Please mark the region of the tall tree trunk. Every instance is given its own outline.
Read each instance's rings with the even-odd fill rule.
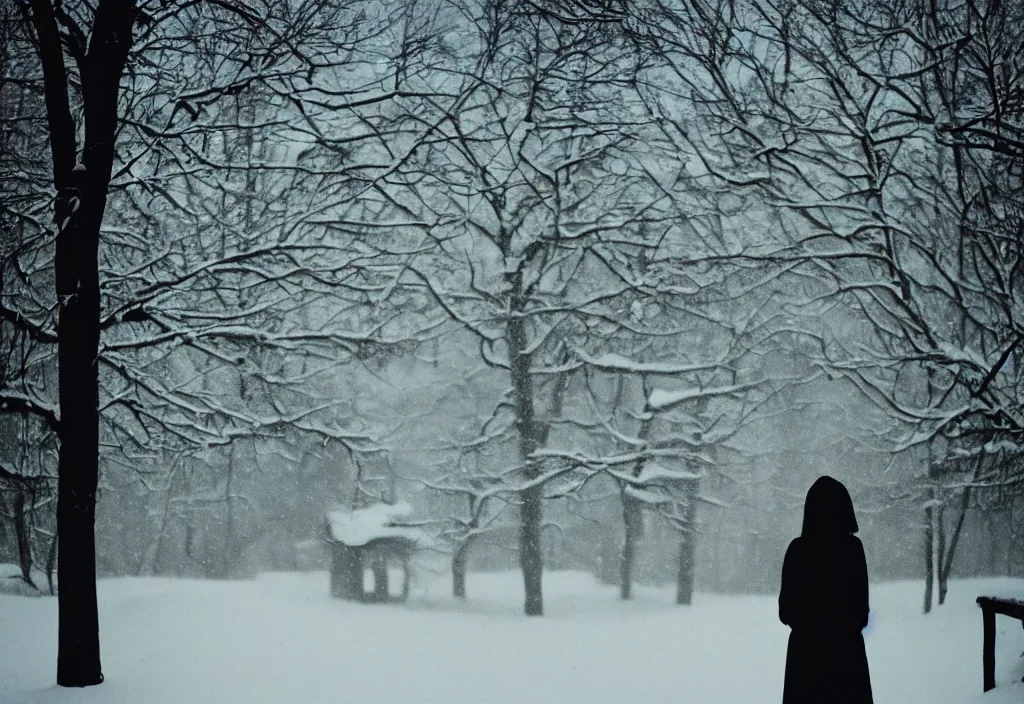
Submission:
[[[58,546],[59,616],[57,683],[63,686],[87,686],[102,683],[96,597],[95,541],[95,508],[98,479],[99,414],[98,407],[98,357],[100,309],[98,253],[99,238],[113,166],[120,82],[133,39],[132,31],[137,11],[135,0],[100,0],[96,2],[87,52],[79,60],[84,127],[84,142],[79,161],[75,121],[70,108],[65,56],[51,0],[31,0],[23,7],[36,36],[36,48],[42,69],[56,196],[53,215],[58,227],[54,262],[58,315],[58,379],[60,408],[57,519]]]
[[[100,669],[95,560],[95,510],[98,479],[98,450],[99,432],[97,355],[99,334],[98,225],[94,228],[68,227],[58,236],[55,268],[60,305],[58,341],[59,389],[61,412],[61,445],[59,453],[57,523],[59,546],[58,578],[61,588],[59,592],[59,631],[58,684],[66,686],[85,686],[102,682],[103,677]],[[95,204],[82,203],[82,208],[96,208]]]
[[[227,512],[222,570],[225,578],[231,578],[236,576],[235,567],[237,560],[235,553],[236,543],[234,525],[234,505],[233,486],[235,463],[235,443],[231,443],[229,447],[227,474],[225,489],[226,512]]]
[[[543,616],[543,605],[542,582],[543,562],[541,538],[542,508],[542,486],[533,486],[522,493],[520,551],[525,593],[524,613],[529,616]]]
[[[469,549],[469,539],[460,544],[453,555],[452,561],[453,593],[453,598],[466,600],[466,571]]]
[[[61,299],[58,340],[59,388],[62,427],[59,461],[57,520],[58,539],[59,625],[58,683],[64,686],[85,686],[102,682],[100,665],[95,562],[95,512],[98,472],[99,415],[98,410],[98,374],[95,362],[98,351],[99,293],[96,276],[98,231],[91,237],[77,228],[68,228],[58,236],[56,266],[58,295]]]
[[[631,600],[632,590],[632,579],[636,548],[643,532],[643,507],[640,501],[629,495],[627,486],[622,487],[620,494],[622,498],[625,533],[620,562],[620,599]],[[645,443],[649,436],[654,416],[645,403],[643,419],[637,433],[637,439]],[[632,477],[639,477],[646,463],[645,457],[635,461],[631,471]],[[644,391],[645,400],[649,395],[645,384]]]
[[[507,337],[516,414],[516,423],[519,439],[519,458],[524,466],[524,474],[527,482],[536,478],[539,473],[531,456],[539,448],[539,437],[535,412],[531,371],[532,356],[528,350],[525,325],[522,313],[524,306],[520,292],[522,287],[521,272],[513,274],[513,299],[511,307],[512,313],[507,324]],[[520,493],[520,529],[519,552],[525,592],[524,609],[526,615],[538,616],[543,614],[542,574],[543,562],[541,538],[543,485],[530,485]]]
[[[682,535],[679,548],[679,559],[677,575],[677,592],[676,603],[680,605],[691,605],[694,588],[695,554],[696,534],[697,480],[687,482],[687,502],[685,510],[685,519],[687,527]]]
[[[466,599],[466,573],[470,546],[476,536],[472,532],[478,528],[480,516],[474,509],[474,496],[467,496],[467,506],[470,517],[468,527],[471,532],[469,536],[461,541],[454,552],[452,560],[453,592],[453,597],[462,600]]]
[[[678,556],[676,605],[690,605],[692,601],[694,586],[693,568],[694,552],[694,533],[689,533],[682,536],[680,540]]]
[[[934,563],[933,572],[937,588],[937,605],[942,605],[944,600],[944,589],[943,558],[946,551],[946,537],[944,513],[945,491],[941,487],[936,490],[937,504],[933,510],[934,553],[933,558]]]
[[[933,508],[930,502],[925,509],[925,530],[924,555],[926,564],[925,579],[924,608],[924,613],[927,614],[931,611],[933,598],[934,570],[934,562]]]
[[[33,564],[33,559],[31,543],[31,505],[33,502],[31,496],[20,488],[15,494],[13,508],[15,533],[20,566],[23,581],[33,588],[37,588],[31,576]],[[26,510],[26,503],[30,506],[29,510]]]
[[[173,496],[173,483],[179,465],[175,464],[171,471],[160,517],[159,527],[156,534],[147,546],[142,558],[138,572],[138,576],[153,576],[156,572],[156,566],[165,538],[170,510],[170,506]]]
[[[54,581],[54,577],[57,561],[57,556],[58,536],[55,531],[51,538],[50,545],[48,551],[46,566],[46,573],[49,590],[51,595],[57,594]]]
[[[637,545],[642,536],[643,528],[643,516],[641,504],[638,500],[629,495],[625,487],[621,490],[624,525],[624,540],[620,557],[619,572],[620,598],[624,600],[630,600],[632,596],[632,579]]]
[[[948,582],[967,511],[969,504],[971,488],[967,486],[963,491],[957,519],[947,550],[940,565],[938,604],[943,605],[948,588]]]

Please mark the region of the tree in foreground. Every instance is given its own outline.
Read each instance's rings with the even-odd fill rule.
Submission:
[[[192,348],[174,362],[233,362],[267,341],[292,350],[306,339],[328,347],[339,340],[331,333],[308,336],[295,329],[264,325],[260,313],[272,307],[265,294],[257,303],[228,295],[217,300],[218,280],[241,289],[283,287],[287,301],[289,276],[299,270],[326,288],[343,278],[333,267],[346,257],[326,257],[331,274],[303,268],[294,256],[312,251],[312,244],[277,239],[240,252],[236,242],[217,258],[200,261],[199,250],[166,253],[167,242],[153,236],[153,223],[169,211],[185,212],[201,234],[211,227],[233,227],[229,221],[199,215],[184,204],[189,193],[210,201],[210,191],[200,184],[188,189],[184,174],[210,175],[219,160],[206,152],[216,133],[249,131],[282,123],[257,110],[253,123],[238,115],[230,125],[218,124],[214,103],[257,86],[274,108],[315,97],[316,112],[347,111],[349,100],[370,106],[392,95],[373,80],[339,92],[339,71],[375,24],[358,3],[268,2],[255,4],[112,0],[71,6],[47,0],[25,0],[19,4],[41,76],[50,147],[54,229],[39,227],[53,242],[52,266],[57,305],[56,337],[59,404],[28,410],[50,415],[60,442],[58,466],[59,631],[58,684],[83,687],[101,682],[95,576],[95,511],[99,463],[101,366],[122,383],[113,385],[103,413],[124,412],[121,440],[149,424],[188,444],[200,436],[216,445],[232,441],[239,423],[264,428],[291,421],[317,433],[332,430],[309,420],[308,413],[290,414],[271,398],[247,414],[216,403],[212,389],[192,388],[172,376],[169,385],[149,384],[136,362],[154,368],[173,354],[152,352],[160,346]],[[324,135],[309,113],[298,111],[301,132],[337,157],[340,142],[360,141]],[[150,200],[162,198],[163,207],[129,206],[132,188]],[[103,254],[109,242],[137,250],[135,258]],[[238,317],[222,307],[247,303],[248,326],[236,326]],[[246,164],[251,171],[296,165],[294,153],[279,164]],[[191,317],[186,313],[197,301],[223,310]],[[194,420],[213,416],[228,423],[214,430]],[[100,275],[109,264],[118,273],[110,289]],[[287,378],[301,378],[301,369],[277,369]],[[20,326],[32,328],[33,316],[14,316]],[[339,250],[332,243],[320,241],[320,253]],[[312,81],[322,77],[330,87],[325,92]],[[111,220],[119,225],[117,232],[102,231]],[[101,349],[100,333],[113,338]],[[33,327],[45,337],[46,324]],[[274,253],[275,244],[291,254]],[[320,297],[319,315],[328,304]],[[163,148],[175,142],[183,149]]]

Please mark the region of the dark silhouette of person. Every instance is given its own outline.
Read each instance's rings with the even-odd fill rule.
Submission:
[[[809,489],[805,503],[802,535],[791,542],[785,555],[779,604],[779,619],[791,628],[787,652],[783,704],[873,704],[868,664],[862,632],[868,621],[869,607],[866,559],[861,541],[854,534],[859,530],[849,492],[844,485],[832,477],[822,475]]]

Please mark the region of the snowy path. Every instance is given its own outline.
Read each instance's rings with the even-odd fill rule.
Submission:
[[[254,582],[225,583],[150,579],[104,580],[100,586],[103,657],[107,682],[102,687],[71,691],[54,688],[56,604],[52,599],[0,596],[0,703],[100,702],[119,704],[391,704],[628,704],[776,704],[780,699],[787,630],[776,621],[775,598],[698,595],[692,608],[671,605],[671,590],[640,589],[636,602],[618,603],[614,589],[597,585],[588,575],[564,573],[545,576],[547,617],[529,620],[519,615],[520,589],[518,574],[469,575],[470,603],[462,610],[445,597],[443,581],[408,607],[351,605],[326,597],[326,574],[269,574]],[[920,614],[920,582],[873,586],[871,595],[878,626],[867,642],[877,704],[962,704],[973,702],[981,690],[981,615],[973,597],[984,592],[1024,596],[1024,582],[1008,580],[979,580],[952,583],[947,605],[928,618]],[[1024,633],[1017,622],[999,618],[997,681],[1002,685],[1024,676]]]

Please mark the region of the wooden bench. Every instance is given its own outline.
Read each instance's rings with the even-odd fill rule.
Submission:
[[[987,692],[995,687],[995,642],[996,638],[995,621],[996,614],[1008,616],[1022,621],[1024,626],[1024,601],[1012,599],[993,597],[978,597],[977,601],[983,612],[983,625],[984,629],[983,644],[983,663],[984,691]]]

